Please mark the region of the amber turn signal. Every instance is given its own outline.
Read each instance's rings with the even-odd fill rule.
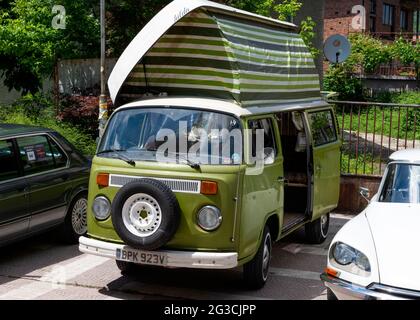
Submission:
[[[201,194],[206,195],[216,195],[218,191],[218,186],[216,182],[208,181],[202,181],[201,184]]]
[[[325,271],[325,273],[329,275],[330,276],[334,277],[338,277],[339,276],[339,272],[335,270],[330,268],[326,268]]]
[[[100,173],[97,175],[97,179],[96,179],[98,186],[103,187],[108,187],[109,185],[109,174],[105,173]]]

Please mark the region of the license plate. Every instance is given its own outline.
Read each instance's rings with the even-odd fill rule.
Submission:
[[[118,260],[136,263],[139,264],[156,265],[165,266],[167,263],[167,256],[165,253],[153,252],[147,252],[138,250],[130,249],[116,249],[116,259]]]

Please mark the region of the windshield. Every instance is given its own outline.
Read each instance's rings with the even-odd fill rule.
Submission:
[[[388,172],[380,195],[379,202],[408,203],[420,203],[420,166],[411,164],[390,164],[388,167]]]
[[[177,162],[194,161],[201,164],[236,165],[242,163],[242,132],[239,120],[232,116],[220,113],[191,109],[158,107],[154,108],[145,108],[127,109],[119,111],[111,118],[98,150],[101,157],[112,157],[111,152],[117,152],[134,160],[151,161]]]

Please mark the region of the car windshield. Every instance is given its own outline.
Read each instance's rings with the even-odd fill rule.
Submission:
[[[117,112],[111,118],[97,153],[102,157],[111,157],[116,154],[126,157],[132,160],[173,162],[182,163],[193,161],[201,164],[236,165],[242,163],[242,141],[241,128],[240,121],[232,116],[220,113],[191,109],[164,107],[155,107],[151,108],[145,108],[125,109]]]
[[[405,203],[420,203],[420,166],[412,164],[401,164],[391,163],[388,167],[387,175],[380,195],[379,202]]]

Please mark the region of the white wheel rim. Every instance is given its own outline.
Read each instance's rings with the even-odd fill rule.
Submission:
[[[327,238],[327,230],[325,230],[327,226],[328,221],[328,217],[327,215],[323,215],[320,219],[321,227],[321,233],[324,238]]]
[[[271,238],[270,234],[267,234],[266,239],[265,237],[264,243],[262,264],[262,269],[263,277],[264,281],[266,281],[268,277],[268,273],[270,260],[271,254]]]
[[[86,233],[87,229],[87,199],[83,198],[79,198],[75,203],[72,209],[71,218],[72,227],[75,233],[79,235],[82,235]]]
[[[122,211],[123,222],[128,231],[134,235],[143,238],[153,235],[160,227],[162,220],[162,214],[161,209],[158,203],[154,198],[147,194],[139,193],[128,198],[124,204]]]

